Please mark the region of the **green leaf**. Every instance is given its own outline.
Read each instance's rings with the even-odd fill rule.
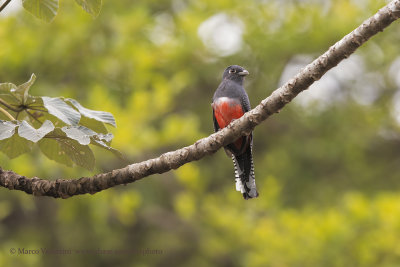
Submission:
[[[86,12],[90,14],[94,17],[96,17],[99,15],[102,5],[102,0],[76,0],[76,4],[77,2]]]
[[[64,164],[70,167],[74,166],[73,165],[73,162],[63,149],[59,142],[56,139],[44,138],[38,142],[41,152],[50,159],[62,164]]]
[[[21,103],[14,95],[10,93],[6,94],[2,94],[0,92],[0,94],[1,103],[5,103],[8,106],[12,108],[19,108],[17,107],[21,105]],[[1,108],[2,107],[15,118],[16,114],[17,113],[11,110],[7,108],[9,107],[4,106],[4,104],[0,104]],[[11,120],[9,116],[7,116],[2,112],[0,112],[0,117],[1,119],[10,121]]]
[[[68,125],[77,125],[79,122],[81,116],[79,112],[78,112],[62,100],[63,99],[58,98],[44,97],[40,97],[42,98],[44,107],[48,110],[48,112],[62,121]]]
[[[86,145],[90,144],[90,138],[91,136],[96,134],[96,133],[85,127],[81,126],[66,126],[61,129],[67,136],[68,137],[77,141],[82,145]],[[89,131],[85,131],[84,129],[88,130]]]
[[[0,98],[6,102],[7,102],[7,104],[15,107],[15,108],[23,103],[20,102],[20,101],[15,95],[11,94],[0,94]]]
[[[114,136],[110,133],[106,134],[101,134],[97,133],[90,129],[83,126],[66,126],[61,129],[67,136],[68,137],[77,141],[81,144],[83,145],[87,145],[90,143],[90,139],[92,138],[96,140],[100,140],[106,142],[106,143],[110,143],[113,137]]]
[[[41,126],[38,130],[34,128],[25,121],[24,122],[23,120],[18,129],[18,134],[22,137],[35,143],[42,139],[44,136],[54,130],[54,126],[52,122],[48,120],[46,120]]]
[[[0,140],[1,140],[9,138],[14,135],[15,131],[15,129],[17,125],[12,122],[8,121],[0,121]]]
[[[108,150],[121,159],[125,159],[124,155],[118,150],[111,147],[104,142],[100,140],[97,140],[93,138],[91,140],[91,144],[98,146],[104,149]]]
[[[45,138],[39,141],[39,145],[42,151],[45,155],[51,159],[67,165],[71,163],[65,159],[64,154],[73,162],[77,165],[85,168],[92,171],[95,165],[95,160],[94,155],[91,149],[86,145],[82,145],[75,140],[68,138],[64,132],[59,128],[57,128],[46,136],[49,138]],[[55,140],[57,143],[45,141],[46,139]]]
[[[18,88],[17,87],[15,84],[9,83],[0,83],[0,93],[10,93],[14,88],[14,90]]]
[[[59,5],[59,1],[57,0],[22,0],[23,7],[32,14],[36,17],[43,20],[47,22],[51,22],[53,20],[57,13]]]
[[[81,114],[89,118],[95,119],[95,120],[109,124],[115,127],[116,127],[116,123],[114,118],[112,114],[108,112],[91,110],[83,107],[80,103],[73,99],[65,99],[73,104],[72,105],[76,107]]]
[[[18,86],[18,88],[14,88],[10,90],[15,95],[21,100],[22,104],[24,104],[27,102],[29,94],[28,93],[30,88],[33,84],[35,82],[36,78],[35,74],[32,74],[29,80],[25,83]]]
[[[89,170],[93,170],[95,165],[95,158],[93,153],[89,146],[79,144],[77,141],[69,139],[60,139],[58,141],[60,145],[62,151],[66,151],[65,152],[74,163]]]
[[[110,151],[120,158],[124,158],[121,152],[109,146],[113,137],[112,133],[105,134],[101,134],[97,133],[92,130],[82,126],[68,126],[61,129],[68,137],[77,141],[83,145],[88,145],[89,143]]]
[[[15,134],[10,138],[0,141],[0,150],[4,153],[10,158],[12,159],[18,156],[27,152],[30,152],[32,147],[33,143],[24,138],[21,137],[17,134]]]
[[[91,118],[89,118],[85,116],[81,116],[81,118],[78,124],[86,127],[98,133],[104,133],[104,134],[108,133],[108,132],[104,124],[104,123],[101,122]]]
[[[77,128],[82,132],[88,136],[97,140],[101,140],[107,142],[105,143],[109,143],[111,142],[113,138],[113,134],[109,133],[105,134],[97,133],[92,130],[82,126],[78,126]]]
[[[99,138],[97,139],[102,140],[106,142],[107,143],[111,143],[111,142],[113,138],[114,137],[112,133],[107,133],[109,134],[99,134],[93,137],[95,138]]]

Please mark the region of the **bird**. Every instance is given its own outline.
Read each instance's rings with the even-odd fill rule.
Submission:
[[[230,124],[234,120],[239,118],[251,109],[249,98],[243,86],[244,78],[250,73],[245,69],[238,65],[231,65],[226,68],[222,76],[222,80],[214,94],[212,100],[212,105],[214,130],[216,132]],[[258,197],[255,181],[254,166],[252,154],[252,149],[253,139],[252,132],[241,137],[232,143],[224,147],[228,156],[232,157],[235,171],[236,190],[242,193],[244,199],[249,199]]]

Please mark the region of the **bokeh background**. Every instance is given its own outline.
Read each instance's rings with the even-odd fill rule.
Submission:
[[[165,174],[152,176],[126,186],[120,186],[92,195],[76,196],[66,200],[32,196],[24,193],[0,188],[0,266],[137,266],[400,266],[400,23],[396,22],[375,37],[282,110],[254,130],[254,154],[256,179],[260,194],[258,199],[244,201],[235,188],[232,162],[223,151]],[[382,0],[325,0],[277,1],[207,0],[105,1],[99,17],[94,19],[72,1],[61,0],[58,16],[50,25],[38,20],[17,6],[7,7],[0,18],[0,82],[24,83],[34,72],[38,78],[30,93],[36,95],[74,97],[87,108],[108,111],[116,116],[117,128],[111,130],[115,136],[113,146],[123,152],[130,162],[138,162],[190,144],[213,132],[210,101],[224,70],[230,64],[242,64],[250,73],[245,83],[253,107],[281,84],[387,3]],[[12,160],[0,153],[1,167],[29,177],[55,178],[77,178],[122,167],[126,164],[109,153],[94,148],[97,162],[95,173],[78,167],[69,168],[49,160],[37,150]],[[10,249],[90,250],[86,253],[66,255],[11,255]],[[104,255],[97,250],[127,250],[131,253]],[[157,255],[139,252],[147,249],[163,251]]]

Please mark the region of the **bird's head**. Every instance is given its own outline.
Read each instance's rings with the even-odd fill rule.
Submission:
[[[248,75],[250,73],[242,67],[237,65],[233,65],[226,68],[223,74],[223,79],[227,79],[239,82],[240,83],[242,83],[244,79],[244,77]]]

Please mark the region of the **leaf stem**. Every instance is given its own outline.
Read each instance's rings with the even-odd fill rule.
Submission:
[[[1,107],[0,106],[0,111],[7,116],[10,120],[14,121],[15,119],[11,114]]]
[[[6,0],[0,8],[0,12],[12,1],[10,0]]]
[[[44,138],[57,139],[71,139],[66,136],[54,135],[48,134],[44,136]]]
[[[30,106],[28,106],[27,109],[32,110],[44,112],[49,112],[46,110],[41,109],[37,108],[34,108]]]

